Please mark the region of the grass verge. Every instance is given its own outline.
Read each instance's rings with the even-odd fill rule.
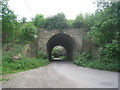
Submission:
[[[5,74],[18,72],[22,71],[36,68],[47,65],[48,63],[49,65],[49,61],[44,59],[40,59],[32,58],[25,57],[19,60],[14,61],[16,60],[12,60],[8,57],[3,56],[2,60],[3,58],[2,63],[2,73],[0,74],[4,75]]]
[[[0,65],[0,68],[3,68],[1,69],[0,70],[0,74],[2,75],[12,73],[14,73],[27,70],[36,68],[47,65],[48,63],[49,65],[49,60],[47,60],[44,58],[42,57],[46,56],[42,53],[39,54],[39,58],[36,57],[32,58],[28,57],[28,56],[23,54],[24,48],[25,46],[26,48],[26,44],[19,44],[13,43],[10,43],[3,45],[4,46],[2,54],[2,65]],[[14,58],[12,58],[16,56],[21,58],[18,59]]]

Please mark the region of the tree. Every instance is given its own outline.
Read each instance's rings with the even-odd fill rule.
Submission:
[[[73,24],[73,25],[75,28],[79,28],[84,27],[84,18],[82,14],[78,15],[77,16]]]
[[[91,27],[91,31],[90,34],[95,41],[98,41],[96,42],[100,45],[103,45],[104,47],[104,44],[112,42],[113,39],[118,40],[119,40],[120,36],[119,38],[120,30],[119,31],[120,26],[119,23],[120,25],[118,18],[119,20],[119,14],[120,10],[118,8],[118,3],[112,3],[112,5],[111,5],[107,8],[106,8],[103,10],[99,12],[95,12],[97,13],[91,18],[94,18],[94,23]]]
[[[14,34],[14,33],[17,29],[17,22],[16,18],[17,18],[13,11],[9,9],[7,1],[5,1],[3,0],[2,3],[2,14],[1,12],[2,18],[2,41],[9,41],[12,37],[13,39],[15,35]]]
[[[110,4],[110,0],[109,1],[107,0],[99,1],[101,0],[97,0],[93,3],[96,4],[97,10],[96,11],[98,12],[103,10],[109,6]]]
[[[73,28],[74,26],[73,27],[74,20],[67,20],[67,28]]]
[[[26,23],[27,18],[26,17],[22,17],[21,21],[22,23]]]
[[[34,25],[39,28],[43,28],[45,26],[45,22],[44,15],[40,14],[37,14],[33,20]]]
[[[98,12],[98,11],[95,13],[96,14],[91,17],[94,18],[94,22],[92,26],[91,24],[91,31],[89,33],[90,37],[91,35],[92,40],[93,40],[98,44],[99,52],[99,53],[103,53],[99,55],[103,55],[107,59],[109,60],[114,58],[115,59],[116,57],[117,61],[120,57],[118,53],[120,53],[120,29],[119,31],[120,25],[120,20],[119,16],[120,8],[120,2],[116,2],[114,3],[110,3],[109,6]]]
[[[63,29],[67,27],[67,21],[65,15],[62,13],[57,13],[59,14],[46,18],[46,23],[45,28],[50,29],[59,29],[59,30]]]

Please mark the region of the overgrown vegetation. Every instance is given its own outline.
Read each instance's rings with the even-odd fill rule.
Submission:
[[[25,48],[28,44],[32,44],[35,38],[36,32],[37,34],[37,30],[36,28],[32,22],[26,22],[26,18],[24,16],[21,21],[17,21],[17,17],[11,9],[10,11],[7,1],[2,1],[2,10],[1,15],[2,13],[2,19],[0,19],[2,22],[2,49],[2,66],[0,66],[1,69],[2,67],[2,71],[0,71],[0,74],[5,74],[17,72],[31,69],[40,67],[48,64],[49,62],[45,57],[44,59],[44,54],[41,52],[40,54],[36,54],[40,56],[38,57],[29,57],[26,53],[26,49],[30,47]]]
[[[37,68],[48,64],[49,62],[50,61],[40,58],[39,59],[35,58],[23,57],[19,59],[15,59],[11,57],[11,53],[5,52],[3,53],[2,64],[2,73],[0,73],[4,75],[5,74],[17,72],[31,69]]]
[[[2,22],[2,40],[3,42],[7,42],[13,40],[14,37],[15,39],[15,32],[16,32],[18,28],[16,27],[18,27],[17,18],[13,11],[8,8],[8,5],[6,1],[2,1],[2,10],[1,14],[2,16],[2,20],[0,19]]]
[[[65,13],[59,13],[56,15],[45,18],[44,19],[44,15],[40,14],[36,15],[31,22],[27,22],[26,18],[24,16],[19,22],[17,19],[17,15],[15,15],[13,11],[9,9],[9,7],[7,3],[7,1],[3,0],[2,3],[2,12],[0,12],[2,16],[0,20],[1,23],[2,21],[2,39],[3,47],[6,46],[6,50],[3,50],[3,74],[14,72],[22,70],[26,70],[29,69],[34,68],[48,64],[48,60],[42,60],[47,58],[47,55],[40,51],[36,51],[36,57],[32,58],[27,57],[24,55],[22,55],[22,49],[24,45],[33,43],[33,42],[37,36],[37,28],[39,31],[39,28],[44,28],[48,30],[54,30],[54,29],[58,30],[62,30],[66,28],[87,28],[88,32],[88,33],[87,37],[91,38],[92,41],[96,43],[97,55],[96,59],[91,58],[91,56],[88,52],[84,52],[74,60],[74,63],[81,66],[108,70],[115,71],[119,71],[120,67],[118,67],[118,63],[120,60],[120,32],[120,19],[119,15],[120,9],[120,2],[112,3],[106,2],[108,3],[99,3],[98,8],[94,14],[89,14],[83,15],[81,14],[77,15],[76,19],[74,20],[67,20],[64,14]],[[10,57],[18,55],[16,56],[23,56],[18,60],[17,60]]]
[[[22,40],[30,42],[33,42],[34,38],[36,34],[37,33],[36,28],[33,24],[29,23],[25,23],[27,24],[23,24],[21,29],[22,31],[22,32],[21,36]]]
[[[43,59],[47,59],[48,57],[49,56],[45,53],[40,51],[36,51],[36,56],[38,59],[42,58]]]
[[[1,74],[5,74],[17,72],[26,70],[36,68],[49,64],[49,62],[45,57],[44,59],[44,55],[41,51],[41,54],[38,59],[38,57],[31,57],[31,58],[26,56],[23,52],[22,50],[24,50],[24,45],[25,45],[27,44],[23,44],[19,45],[11,43],[11,44],[5,46],[3,47],[2,62],[2,70]],[[6,47],[7,46],[7,49]]]
[[[87,51],[83,52],[80,56],[76,56],[73,62],[74,63],[77,65],[84,67],[93,68],[94,69],[105,70],[114,71],[118,71],[119,73],[120,69],[120,68],[118,64],[118,61],[114,60],[112,62],[110,58],[107,62],[105,58],[105,60],[103,59],[104,60],[100,60],[97,58],[95,59],[91,58],[89,52],[85,52]]]
[[[120,59],[120,41],[120,29],[119,31],[120,25],[120,20],[119,16],[120,8],[119,6],[120,2],[117,2],[113,3],[106,3],[105,6],[104,6],[104,2],[102,6],[105,7],[106,8],[98,8],[99,10],[98,9],[94,15],[92,15],[88,16],[86,21],[87,21],[86,23],[90,29],[90,32],[89,30],[88,35],[91,39],[91,40],[95,42],[97,46],[96,48],[98,52],[98,55],[95,60],[87,60],[87,56],[84,56],[84,52],[73,62],[77,64],[79,64],[77,65],[88,67],[106,70],[116,71],[120,71],[120,68],[118,64]]]

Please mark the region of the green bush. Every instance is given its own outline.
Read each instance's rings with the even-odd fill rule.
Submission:
[[[84,67],[87,67],[95,69],[105,70],[114,71],[118,71],[119,73],[120,69],[120,65],[119,67],[118,62],[117,60],[114,60],[110,62],[110,58],[109,61],[95,59],[93,60],[91,59],[89,53],[87,52],[83,52],[81,55],[76,57],[73,62],[74,63],[77,65]]]
[[[48,55],[47,57],[47,54],[41,51],[36,51],[36,57],[39,59],[47,59]]]
[[[109,62],[111,62],[115,60],[116,61],[120,59],[120,54],[119,56],[120,52],[120,46],[117,40],[112,40],[112,43],[109,43],[105,45],[105,48],[103,52],[104,56],[103,55],[104,61]]]
[[[2,53],[2,62],[11,62],[10,55],[9,53]]]
[[[101,61],[94,60],[92,61],[91,61],[85,64],[85,67],[89,67],[90,68],[103,70],[116,71],[120,71],[120,67],[118,67],[118,62],[115,61],[110,63]]]
[[[38,14],[37,14],[33,20],[34,25],[39,28],[43,28],[45,26],[45,22],[44,15]]]
[[[36,30],[35,26],[31,23],[25,23],[27,24],[23,24],[22,29],[22,34],[21,39],[22,37],[23,41],[33,42],[35,36],[37,31]]]
[[[76,56],[73,62],[78,65],[80,65],[84,66],[84,63],[90,60],[91,58],[89,53],[88,52],[88,51],[84,52],[79,56]]]

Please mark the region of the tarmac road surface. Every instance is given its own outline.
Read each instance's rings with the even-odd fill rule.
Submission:
[[[58,61],[53,61],[55,62],[51,62],[49,65],[35,69],[30,70],[22,72],[21,72],[14,74],[10,74],[2,77],[8,78],[10,80],[6,81],[3,81],[2,86],[4,88],[118,88],[118,74],[117,72],[113,72],[100,70],[86,68],[82,67],[72,64],[72,62]]]

